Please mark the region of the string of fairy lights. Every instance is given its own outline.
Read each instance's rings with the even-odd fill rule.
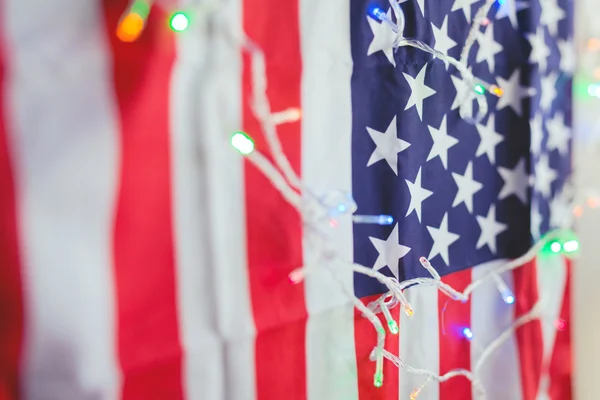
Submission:
[[[577,255],[579,243],[575,235],[567,229],[572,219],[567,218],[563,221],[563,229],[553,231],[545,235],[522,256],[494,268],[472,283],[463,291],[459,291],[442,281],[441,277],[425,257],[420,257],[421,266],[432,276],[428,278],[416,278],[402,282],[340,256],[329,239],[332,226],[336,227],[342,219],[351,218],[352,222],[385,225],[393,224],[394,218],[388,215],[356,215],[357,205],[349,193],[332,191],[321,197],[316,196],[302,181],[292,167],[283,150],[277,132],[277,125],[294,122],[302,118],[300,110],[294,107],[278,112],[272,112],[267,92],[266,62],[262,49],[246,36],[239,37],[239,32],[226,31],[228,35],[249,54],[252,86],[251,109],[261,126],[273,161],[256,148],[252,137],[244,132],[236,132],[231,137],[231,145],[251,162],[299,213],[307,230],[317,234],[307,236],[306,242],[318,255],[316,266],[298,268],[289,275],[291,283],[298,283],[318,268],[323,268],[339,281],[342,289],[353,304],[374,327],[378,338],[370,357],[375,364],[374,385],[379,388],[384,384],[383,360],[387,359],[407,372],[425,377],[423,383],[412,392],[410,399],[415,400],[430,382],[443,382],[462,375],[470,380],[478,399],[485,399],[486,393],[478,374],[482,366],[506,340],[510,338],[519,327],[542,316],[542,306],[538,303],[528,312],[520,317],[484,349],[471,370],[455,369],[441,376],[435,371],[415,368],[407,364],[399,357],[385,350],[384,345],[387,332],[393,335],[399,334],[398,324],[389,311],[398,305],[408,317],[425,310],[414,310],[404,294],[404,290],[415,290],[424,286],[434,286],[452,300],[466,302],[474,291],[484,282],[492,279],[506,304],[515,303],[515,295],[500,277],[502,273],[519,268],[535,258],[542,252],[562,253],[568,256]],[[505,0],[486,0],[475,15],[459,60],[441,52],[418,40],[404,37],[405,17],[397,0],[389,0],[393,18],[377,6],[369,8],[368,15],[379,23],[388,24],[395,34],[394,47],[410,46],[431,54],[436,58],[456,67],[463,81],[473,88],[473,92],[465,94],[461,100],[459,110],[461,117],[473,123],[480,121],[488,112],[487,95],[503,96],[502,88],[482,81],[472,74],[467,65],[467,59],[481,27],[490,23],[487,16],[495,3]],[[117,37],[126,42],[133,42],[142,34],[151,6],[148,1],[134,0],[118,22]],[[350,271],[372,277],[384,285],[389,290],[376,300],[366,305],[341,281],[340,270]],[[568,208],[575,217],[582,216],[585,207],[594,208],[600,206],[600,197],[581,195],[570,198]],[[190,25],[189,11],[176,11],[170,15],[169,24],[174,32],[184,32]],[[476,100],[478,107],[475,115],[467,115],[466,104]],[[461,333],[466,340],[473,340],[476,333],[466,326]],[[383,326],[378,314],[382,314],[387,326]]]

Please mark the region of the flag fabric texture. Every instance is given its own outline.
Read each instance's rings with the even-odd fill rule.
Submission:
[[[353,224],[343,219],[330,236],[340,255],[399,280],[428,275],[417,260],[426,255],[445,282],[461,290],[498,264],[523,254],[541,234],[551,229],[570,170],[570,143],[573,3],[567,0],[497,1],[471,52],[469,62],[475,77],[505,90],[499,99],[489,95],[490,111],[479,123],[468,123],[459,115],[460,100],[469,90],[454,67],[413,48],[394,49],[392,28],[367,15],[373,4],[364,0],[222,0],[216,12],[205,14],[202,1],[154,3],[143,34],[135,43],[122,43],[114,36],[125,0],[1,0],[0,44],[0,399],[109,399],[294,400],[406,399],[424,380],[385,361],[383,387],[373,387],[374,362],[368,359],[377,339],[372,325],[351,307],[348,291],[367,303],[386,291],[376,280],[341,269],[336,279],[319,269],[295,285],[287,277],[293,271],[318,259],[299,216],[259,171],[232,149],[229,135],[241,129],[254,137],[258,150],[269,150],[249,102],[252,82],[250,58],[234,35],[242,31],[265,51],[269,98],[274,112],[293,107],[302,109],[302,120],[278,127],[285,154],[312,192],[324,196],[334,189],[353,194],[360,214],[394,216],[391,226]],[[570,260],[559,256],[536,259],[502,277],[515,295],[515,304],[505,304],[494,282],[484,282],[466,303],[452,301],[433,287],[411,287],[405,292],[415,312],[411,318],[392,308],[401,332],[386,337],[386,349],[409,365],[442,374],[454,368],[472,369],[485,348],[539,300],[543,306],[542,319],[520,327],[478,372],[490,400],[571,399]],[[400,3],[407,19],[404,33],[458,59],[480,0],[405,0]],[[447,400],[475,398],[471,384],[464,378],[429,383],[418,399]],[[168,14],[176,9],[190,10],[190,27],[177,35],[168,29]],[[474,333],[471,341],[459,334],[467,326]],[[387,13],[389,2],[378,0],[374,4]],[[474,115],[478,109],[467,105],[463,110]]]

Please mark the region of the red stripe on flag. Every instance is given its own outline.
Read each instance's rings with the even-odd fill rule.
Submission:
[[[441,375],[458,368],[471,369],[470,355],[471,343],[463,334],[463,330],[471,326],[471,309],[470,300],[465,303],[452,300],[439,291],[438,298],[439,322],[439,347],[440,355],[439,366]],[[457,377],[440,384],[440,400],[448,400],[453,399],[470,400],[472,396],[472,383],[463,377]],[[443,276],[442,281],[459,291],[463,291],[472,282],[472,268]],[[477,340],[476,336],[473,340]]]
[[[0,239],[0,399],[15,400],[19,398],[19,365],[23,339],[23,305],[18,241],[16,199],[14,177],[11,164],[6,126],[7,116],[9,112],[3,95],[0,95]],[[5,66],[3,61],[6,56],[3,44],[0,48],[0,92],[4,94],[5,75]]]
[[[571,314],[571,289],[572,267],[572,260],[566,259],[567,274],[566,278],[564,294],[559,320],[557,323],[558,331],[556,335],[554,348],[549,371],[551,382],[549,393],[552,400],[572,400],[572,383],[573,361],[571,334],[572,325]]]
[[[383,372],[384,376],[383,386],[379,388],[374,386],[375,362],[370,359],[370,355],[377,342],[377,334],[371,323],[368,319],[363,317],[360,311],[355,310],[355,321],[354,325],[355,337],[355,343],[357,366],[357,378],[359,399],[364,400],[397,400],[399,397],[399,369],[389,360],[384,360],[384,368]],[[399,345],[400,341],[398,335],[393,335],[387,330],[385,345],[385,349],[395,355],[399,355]],[[395,307],[389,311],[395,320],[399,322],[399,313],[400,307]],[[363,303],[366,304],[379,298],[379,295],[362,298]],[[384,328],[387,329],[387,322],[383,314],[379,313],[378,316]]]
[[[113,50],[115,91],[117,96],[121,130],[120,141],[121,152],[120,189],[118,194],[114,238],[115,279],[117,303],[119,361],[123,370],[123,400],[183,399],[182,380],[182,349],[179,339],[172,218],[169,103],[172,65],[175,57],[174,35],[168,30],[167,17],[158,7],[153,7],[145,30],[138,41],[131,43],[122,43],[115,38],[116,24],[127,3],[105,0],[104,4],[107,17],[108,33]]]
[[[245,163],[248,266],[248,270],[254,319],[257,332],[255,360],[256,369],[257,395],[261,400],[306,399],[306,310],[303,285],[291,285],[288,279],[288,273],[302,265],[302,228],[298,213],[288,205],[268,180],[250,164]],[[244,0],[243,27],[249,38],[254,41],[264,50],[267,69],[268,95],[274,112],[293,107],[300,107],[302,70],[300,50],[298,0]],[[245,54],[243,77],[243,127],[255,140],[258,149],[268,152],[260,126],[252,114],[249,102],[251,98],[251,71],[250,58]],[[280,125],[279,132],[283,148],[296,172],[301,170],[301,123]]]
[[[536,398],[541,374],[543,347],[541,324],[539,320],[535,320],[520,327],[516,332],[516,336],[519,350],[520,362],[520,367],[523,389],[523,400],[533,400]],[[529,312],[539,299],[536,269],[536,261],[534,260],[521,267],[514,270],[513,275],[514,279],[515,305],[515,319]]]

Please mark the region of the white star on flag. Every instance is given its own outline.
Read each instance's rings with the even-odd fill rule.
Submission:
[[[546,43],[545,38],[545,33],[543,27],[538,26],[536,33],[531,33],[525,34],[532,48],[529,58],[529,62],[538,64],[540,72],[545,71],[547,66],[547,60],[550,55],[550,50]]]
[[[498,196],[498,199],[502,200],[514,194],[523,204],[527,204],[528,191],[529,185],[529,177],[526,168],[525,160],[521,158],[512,170],[501,166],[498,167],[498,171],[504,182],[503,186]]]
[[[440,255],[448,267],[449,265],[449,246],[455,242],[460,238],[460,235],[448,231],[448,214],[446,213],[443,218],[438,229],[427,225],[427,228],[433,240],[433,244],[430,252],[428,258],[431,261],[435,256]]]
[[[504,94],[498,99],[497,108],[497,112],[509,106],[513,109],[518,116],[522,116],[522,100],[526,97],[530,96],[535,93],[534,89],[521,86],[520,82],[521,73],[520,69],[516,69],[508,80],[506,80],[501,77],[496,77],[500,87],[504,90]]]
[[[544,135],[543,128],[543,119],[541,113],[537,112],[532,120],[530,120],[531,140],[531,150],[534,155],[539,155],[541,152],[543,139]]]
[[[421,221],[421,216],[422,202],[431,196],[433,192],[423,188],[421,182],[421,168],[419,168],[417,175],[414,182],[410,182],[409,180],[405,180],[408,186],[411,198],[409,206],[406,214],[407,218],[414,210],[420,223]]]
[[[472,162],[468,162],[466,169],[465,174],[461,175],[457,173],[452,173],[453,178],[458,188],[454,201],[452,205],[454,207],[464,203],[469,213],[473,214],[473,196],[483,188],[483,184],[473,179],[473,169]]]
[[[462,10],[465,16],[466,19],[470,24],[471,20],[471,8],[472,4],[476,3],[481,0],[455,0],[451,10],[453,13],[453,11]]]
[[[548,120],[546,125],[548,133],[548,140],[547,144],[548,150],[558,150],[562,156],[567,156],[569,149],[569,142],[571,135],[570,128],[564,124],[564,113],[557,111],[552,119]]]
[[[543,221],[543,217],[539,210],[539,206],[537,202],[532,202],[531,207],[531,220],[530,218],[531,231],[533,238],[537,240],[541,235],[541,225]]]
[[[448,36],[448,20],[447,15],[444,19],[440,28],[437,28],[432,22],[431,24],[435,40],[435,49],[442,53],[447,55],[449,50],[455,47],[458,44]],[[447,70],[448,69],[449,63],[446,61],[444,61]]]
[[[566,196],[558,195],[553,198],[549,205],[550,209],[550,224],[552,228],[564,228],[568,226],[571,221],[572,217],[571,211],[569,207],[569,203],[565,197]]]
[[[496,132],[495,125],[495,115],[490,113],[486,125],[484,125],[477,123],[476,128],[480,137],[480,142],[476,154],[476,158],[484,154],[486,155],[492,164],[495,164],[495,152],[496,146],[504,140],[504,136]]]
[[[543,111],[550,111],[551,106],[553,101],[557,96],[556,83],[558,79],[558,74],[554,71],[553,71],[547,75],[541,78],[541,91],[540,106]]]
[[[473,117],[473,101],[475,98],[476,94],[472,87],[469,85],[462,79],[453,75],[450,75],[451,79],[456,91],[456,94],[454,98],[451,107],[451,111],[461,107],[460,113],[465,117]],[[469,66],[469,72],[471,69]]]
[[[396,175],[398,175],[398,167],[397,154],[403,151],[410,147],[410,143],[398,138],[397,135],[396,115],[394,117],[384,133],[383,133],[369,127],[366,128],[371,138],[376,146],[368,161],[367,166],[368,167],[381,160],[385,160]]]
[[[501,53],[503,50],[503,46],[499,43],[494,40],[494,32],[493,25],[489,24],[486,28],[484,33],[478,32],[477,37],[480,47],[476,57],[476,63],[483,62],[483,61],[487,62],[490,73],[493,73],[495,66],[495,55]]]
[[[551,198],[551,186],[554,181],[558,178],[557,172],[553,169],[550,166],[549,158],[547,154],[543,154],[539,159],[535,166],[534,185],[537,190],[541,194],[546,198]]]
[[[514,30],[518,30],[518,26],[517,13],[522,10],[528,7],[528,5],[526,2],[518,0],[505,0],[504,2],[498,2],[499,6],[495,16],[496,19],[500,19],[508,17]]]
[[[426,161],[430,161],[436,157],[439,157],[445,169],[447,170],[448,150],[459,142],[459,140],[452,136],[448,135],[447,128],[446,116],[444,116],[438,129],[431,126],[427,126],[433,139],[433,144]]]
[[[403,74],[409,85],[411,93],[404,110],[407,110],[414,106],[415,106],[420,119],[422,121],[422,117],[423,101],[427,98],[434,95],[436,91],[425,85],[426,70],[427,64],[425,64],[421,69],[415,78],[414,78],[408,74],[404,73]]]
[[[547,26],[549,32],[552,36],[556,36],[558,33],[558,22],[566,17],[566,13],[558,4],[556,0],[540,0],[541,10],[540,23]]]
[[[392,65],[396,66],[394,55],[393,47],[396,37],[396,35],[388,24],[379,22],[375,20],[371,17],[367,16],[368,22],[374,36],[368,48],[367,55],[369,56],[379,51],[382,51]],[[391,19],[391,8],[386,13],[387,17]]]
[[[476,247],[478,250],[484,246],[487,245],[492,253],[495,254],[497,250],[497,236],[501,233],[507,230],[508,226],[506,224],[498,222],[496,219],[496,209],[494,204],[492,204],[489,209],[488,213],[486,217],[480,216],[475,216],[480,227],[481,231]]]
[[[379,253],[377,258],[373,267],[374,270],[378,271],[387,266],[395,277],[399,279],[399,260],[405,256],[411,249],[411,248],[399,244],[399,231],[398,224],[396,224],[393,230],[388,237],[387,240],[383,240],[373,237],[369,237],[371,242]]]
[[[559,49],[560,57],[560,69],[569,74],[573,73],[575,69],[576,61],[574,48],[572,40],[568,40],[558,39],[557,44]]]

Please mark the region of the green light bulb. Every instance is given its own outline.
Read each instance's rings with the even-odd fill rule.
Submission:
[[[244,155],[248,155],[253,152],[255,147],[254,142],[246,133],[242,132],[237,132],[232,135],[231,142],[232,146],[242,154]]]
[[[383,373],[376,373],[374,377],[374,386],[378,388],[382,387],[383,383]]]
[[[388,322],[388,326],[391,333],[395,335],[396,333],[397,335],[399,331],[398,326],[395,320],[389,320]]]
[[[558,253],[562,250],[562,246],[559,241],[555,241],[551,243],[550,248],[553,253]]]
[[[480,94],[484,94],[486,89],[485,88],[482,84],[477,84],[474,89],[476,93]]]
[[[185,13],[181,12],[177,12],[172,15],[172,16],[170,20],[170,25],[172,30],[177,32],[181,32],[188,28],[189,24],[189,19],[187,15]]]

